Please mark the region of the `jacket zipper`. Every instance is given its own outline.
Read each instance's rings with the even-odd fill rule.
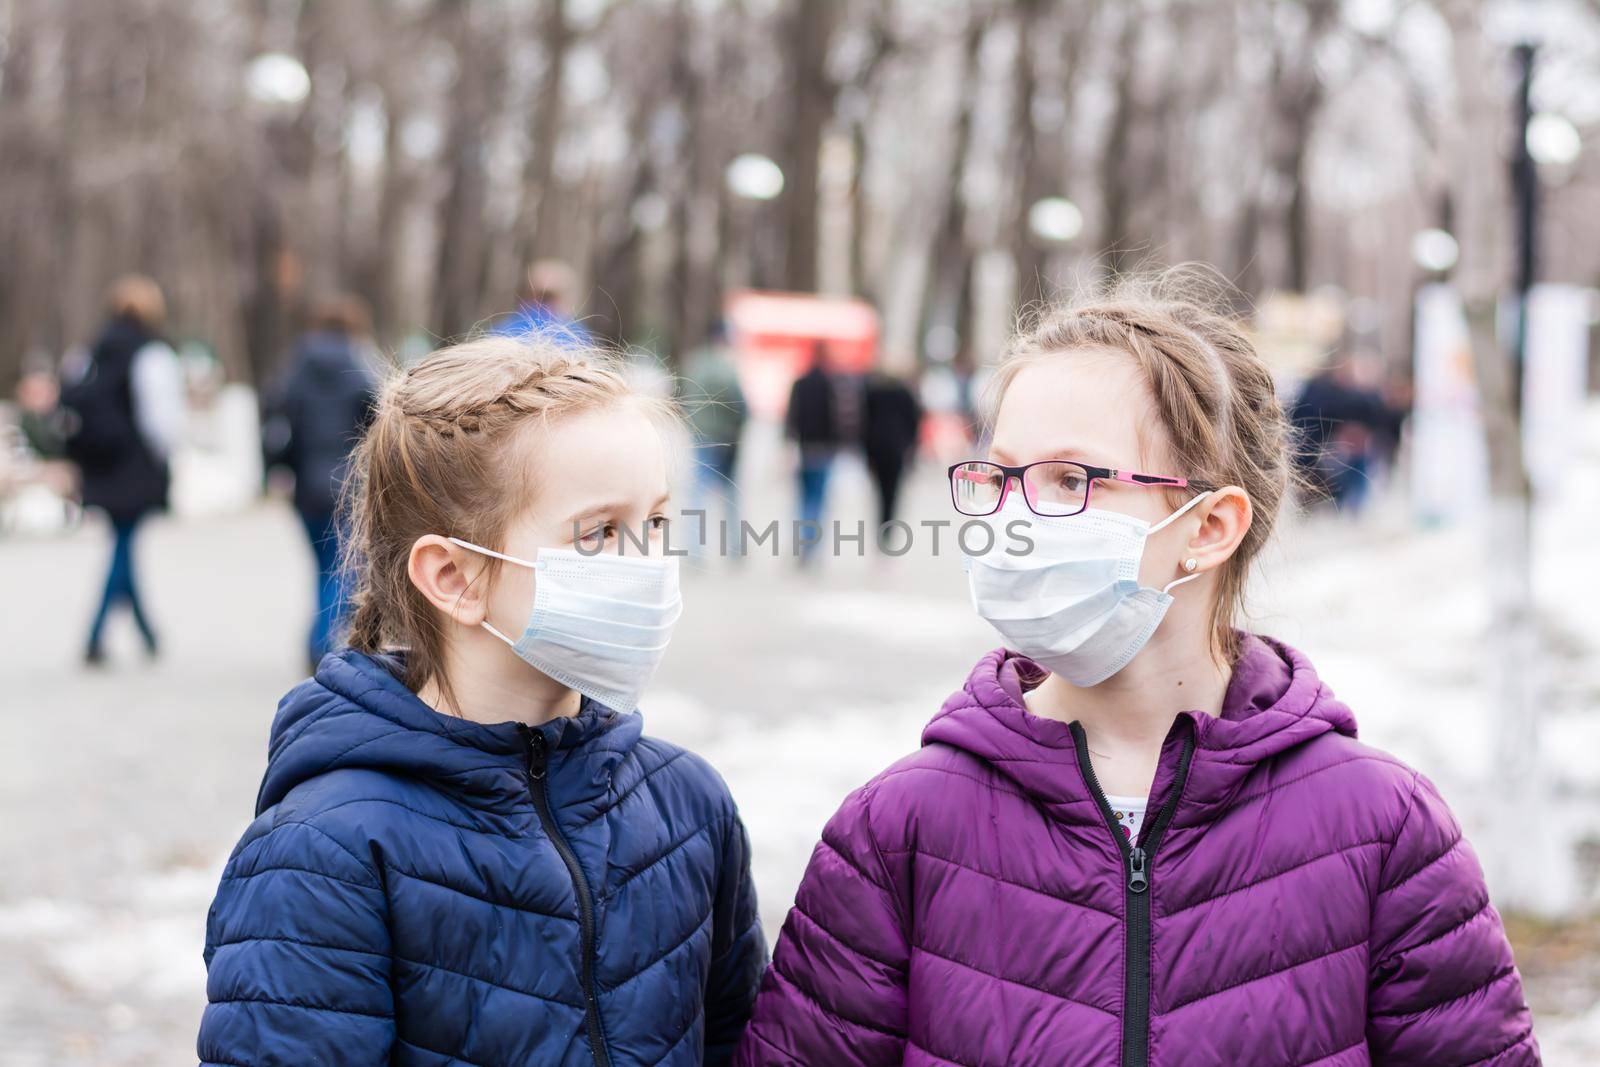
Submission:
[[[547,774],[549,744],[542,733],[529,729],[529,761],[530,791],[541,826],[565,864],[572,880],[579,911],[580,931],[580,979],[585,999],[585,1019],[587,1036],[594,1062],[600,1067],[609,1067],[610,1061],[606,1049],[594,981],[595,943],[595,918],[594,903],[588,881],[570,844],[554,818],[550,807]]]
[[[1174,781],[1154,821],[1142,830],[1138,841],[1132,841],[1122,832],[1094,770],[1081,723],[1074,722],[1070,725],[1080,769],[1123,856],[1125,866],[1126,960],[1121,1067],[1148,1067],[1149,1051],[1150,881],[1153,858],[1179,801],[1188,773],[1194,746],[1193,730],[1185,736]]]

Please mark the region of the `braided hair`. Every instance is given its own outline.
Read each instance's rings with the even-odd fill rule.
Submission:
[[[619,371],[614,355],[599,349],[575,350],[532,337],[487,336],[438,350],[386,383],[371,423],[353,453],[342,503],[348,527],[343,567],[352,580],[354,609],[346,639],[352,648],[371,653],[404,650],[404,682],[415,691],[431,680],[449,694],[444,671],[445,621],[408,578],[409,557],[416,539],[428,534],[458,537],[496,548],[513,522],[530,504],[538,488],[538,463],[529,461],[532,433],[553,419],[626,402],[665,408],[665,404],[635,393]],[[491,558],[482,574],[491,582],[499,568]]]

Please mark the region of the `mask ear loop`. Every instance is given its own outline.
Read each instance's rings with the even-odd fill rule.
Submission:
[[[539,569],[536,563],[485,548],[452,536],[447,539],[459,546],[478,553],[531,569]],[[479,625],[511,648],[516,649],[516,642],[500,631],[486,619]]]
[[[1170,594],[1171,590],[1180,585],[1203,577],[1203,573],[1196,573],[1181,577],[1165,585],[1161,590],[1163,594]]]
[[[495,558],[531,569],[539,569],[537,563],[485,548],[452,536],[447,539],[458,546]]]
[[[1176,520],[1213,492],[1208,490],[1200,493],[1184,504],[1165,519],[1151,527],[1147,531],[1147,536],[1156,533]]]
[[[1154,534],[1176,520],[1213,492],[1205,491],[1195,496],[1161,522],[1149,528],[1146,534]],[[1203,576],[1200,572],[1181,577],[1165,585],[1161,590],[1164,595],[1170,594],[1171,590],[1182,584],[1195,580]]]

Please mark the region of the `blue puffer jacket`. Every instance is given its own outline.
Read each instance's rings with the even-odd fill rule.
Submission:
[[[348,651],[324,659],[315,677],[287,694],[276,717],[256,817],[227,864],[207,925],[208,998],[197,1046],[203,1063],[263,1067],[402,1065],[682,1065],[726,1062],[745,1025],[767,954],[749,872],[748,840],[725,784],[701,758],[642,735],[639,715],[620,715],[586,700],[579,714],[530,729],[513,723],[481,725],[433,713],[396,678],[393,662]]]

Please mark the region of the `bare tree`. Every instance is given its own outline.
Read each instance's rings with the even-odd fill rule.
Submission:
[[[485,44],[498,36],[499,27],[466,0],[439,0],[438,19],[442,37],[451,44],[457,69],[447,124],[445,155],[449,185],[442,205],[432,322],[435,334],[446,337],[458,334],[473,324],[483,301],[487,244],[483,206],[487,191],[485,120],[498,93],[503,72],[496,50]],[[478,17],[491,24],[477,26]]]
[[[1064,256],[1103,250],[1102,266],[1120,270],[1145,249],[1217,261],[1250,293],[1331,283],[1367,288],[1403,348],[1408,296],[1398,234],[1365,251],[1346,238],[1356,220],[1434,218],[1442,197],[1454,206],[1481,351],[1492,352],[1482,311],[1505,283],[1473,265],[1504,237],[1476,204],[1495,203],[1499,147],[1459,132],[1488,129],[1493,93],[1478,79],[1479,104],[1455,96],[1421,54],[1466,39],[1478,6],[1454,0],[1411,0],[1395,9],[1446,15],[1427,45],[1353,26],[1336,0],[1225,0],[1204,4],[1011,1],[788,0],[779,5],[674,3],[494,5],[468,0],[349,0],[340,4],[55,0],[0,0],[0,242],[0,389],[31,353],[57,354],[95,329],[105,282],[128,268],[154,272],[170,292],[174,333],[210,343],[230,375],[260,382],[273,373],[311,298],[334,287],[366,295],[386,344],[413,333],[450,335],[503,308],[531,258],[561,257],[577,272],[584,314],[601,333],[677,352],[700,341],[730,286],[816,287],[823,196],[842,196],[841,278],[906,324],[947,323],[970,334],[973,265],[980,250],[1003,249],[1015,260],[1020,302],[1047,297],[1045,252],[1028,233],[1028,208],[1044,196],[1071,195],[1089,208],[1091,235]],[[1342,171],[1380,166],[1399,149],[1374,141],[1326,151],[1329,110],[1392,107],[1399,77],[1420,175],[1355,204],[1336,196]],[[728,162],[748,151],[779,161],[787,184],[771,204],[734,199],[723,182]],[[290,52],[310,76],[309,94],[257,98],[254,60]],[[1600,175],[1580,167],[1569,183],[1570,228],[1588,236],[1587,204]],[[848,145],[853,173],[825,188],[818,172],[829,139]],[[1593,241],[1573,240],[1570,271],[1594,273]],[[926,102],[948,98],[952,76],[962,83],[951,111],[934,116]],[[1018,39],[1011,63],[981,42]],[[902,325],[894,343],[909,350],[916,325]],[[1571,17],[1600,22],[1594,9],[1571,8]]]
[[[836,88],[829,76],[827,62],[839,5],[831,0],[795,0],[791,23],[786,38],[792,43],[788,59],[791,65],[790,112],[786,135],[784,206],[786,221],[786,282],[791,289],[812,290],[817,284],[818,244],[817,221],[818,172],[824,131],[832,116]]]

